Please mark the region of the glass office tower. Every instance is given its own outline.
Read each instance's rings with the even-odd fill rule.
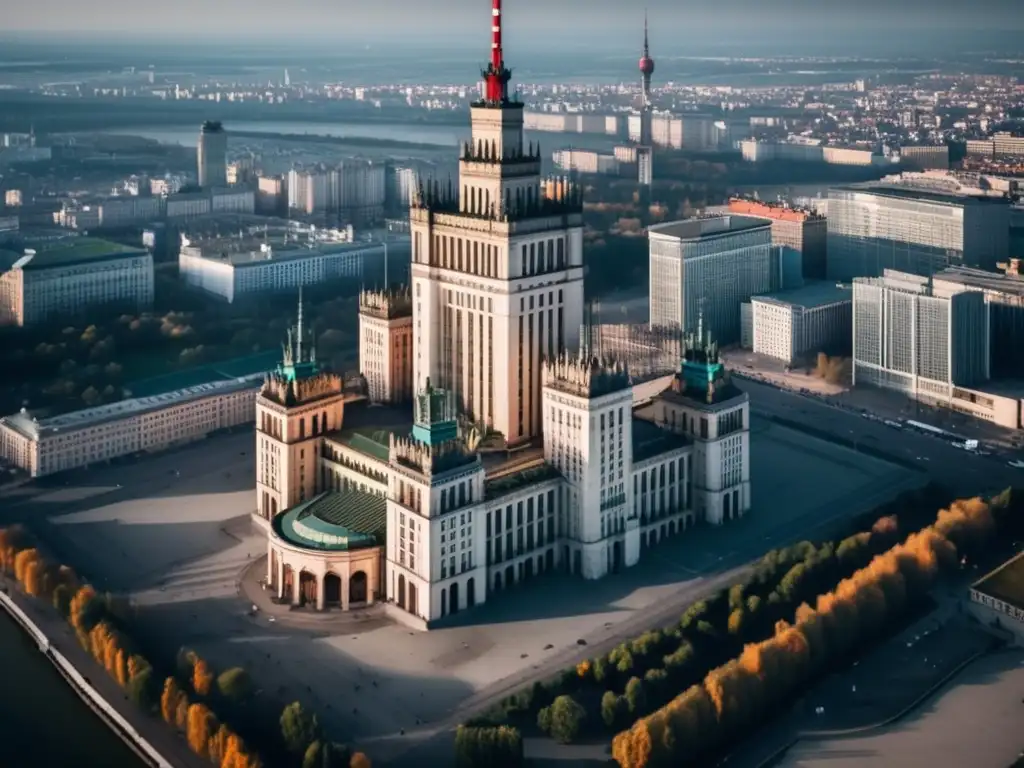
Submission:
[[[695,331],[702,314],[704,326],[720,344],[725,345],[740,341],[740,305],[755,295],[775,290],[780,284],[779,248],[772,247],[771,224],[769,220],[737,215],[715,215],[657,225],[649,228],[650,258],[650,323],[652,327],[680,328],[685,331]]]
[[[853,284],[853,383],[898,390],[911,397],[949,399],[954,385],[970,387],[989,379],[989,312],[981,292],[966,291],[947,296],[934,296],[929,278],[888,270],[882,278],[857,278]]]
[[[830,279],[848,281],[858,277],[879,277],[887,269],[928,276],[950,266],[967,265],[993,270],[998,262],[1007,258],[1009,247],[1009,204],[1007,199],[948,194],[914,188],[866,184],[829,189],[827,228],[827,274]]]

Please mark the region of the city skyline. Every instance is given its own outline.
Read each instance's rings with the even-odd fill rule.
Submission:
[[[427,33],[438,43],[456,40],[471,41],[486,17],[487,5],[479,0],[446,0],[429,18],[410,17],[408,0],[388,0],[342,9],[324,0],[300,0],[286,9],[268,4],[262,7],[236,0],[225,0],[214,7],[196,0],[187,0],[171,5],[145,0],[106,0],[94,6],[69,6],[61,0],[41,0],[9,9],[4,22],[8,32],[71,33],[81,38],[100,33],[112,36],[128,34],[149,39],[187,34],[190,41],[214,38],[221,41],[225,27],[250,38],[287,44],[281,33],[304,33],[304,40],[363,41],[369,44],[414,37],[421,42]],[[1005,31],[1024,28],[1024,21],[1017,16],[1013,0],[989,0],[951,5],[936,14],[934,5],[920,0],[907,0],[895,8],[878,0],[855,4],[791,0],[784,9],[752,0],[724,0],[714,5],[693,0],[677,4],[668,0],[648,0],[646,7],[652,18],[652,43],[671,49],[673,40],[700,40],[709,34],[727,35],[731,40],[758,37],[768,32],[799,40],[799,33],[811,29],[836,30],[835,42],[866,32],[879,33],[914,30],[924,37],[936,31]],[[621,35],[623,26],[642,18],[643,8],[609,0],[558,0],[517,0],[508,7],[507,31],[510,38],[575,36],[578,31],[607,32],[608,38],[635,45],[632,35]],[[587,45],[604,45],[602,40],[589,40]]]

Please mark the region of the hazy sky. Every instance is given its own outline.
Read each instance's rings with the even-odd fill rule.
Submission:
[[[963,28],[1003,30],[1024,28],[1023,0],[504,0],[509,40],[573,38],[579,44],[581,34],[594,34],[602,42],[637,36],[644,3],[651,13],[652,41],[671,48],[678,40],[781,35],[798,37],[812,29],[835,34],[837,39],[874,30],[924,35]],[[279,40],[301,44],[303,39],[380,42],[386,39],[428,38],[461,41],[477,35],[486,39],[490,0],[96,0],[4,0],[3,31],[32,30],[76,33],[128,33],[133,36],[215,38],[225,43],[241,37]]]

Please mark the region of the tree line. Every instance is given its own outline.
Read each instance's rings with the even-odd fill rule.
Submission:
[[[978,498],[959,500],[939,512],[933,524],[905,537],[815,599],[801,603],[790,621],[779,619],[770,638],[746,644],[738,655],[713,670],[664,705],[613,738],[612,757],[624,768],[688,764],[734,741],[828,669],[864,647],[921,602],[942,572],[954,569],[963,553],[976,553],[988,542],[1001,522],[1011,515],[1011,494],[1007,492],[989,501]]]
[[[147,713],[152,713],[157,703],[156,680],[152,664],[138,652],[125,630],[131,609],[127,602],[109,594],[101,595],[90,585],[81,581],[70,567],[54,565],[45,558],[24,529],[17,526],[0,530],[0,569],[13,576],[28,595],[51,602],[54,607],[71,625],[80,643],[120,686],[134,704]],[[229,728],[216,722],[205,706],[176,700],[172,721],[188,732],[190,748],[197,754],[210,760],[211,764],[225,768],[257,768],[262,765],[258,756]],[[161,696],[159,703],[166,721],[165,701]]]
[[[537,683],[509,697],[467,725],[481,726],[512,725],[538,727],[561,742],[570,742],[585,734],[604,733],[611,735],[669,702],[679,692],[700,681],[711,671],[739,653],[745,644],[772,637],[777,621],[790,618],[800,604],[835,586],[895,543],[899,536],[922,528],[934,515],[933,510],[949,502],[949,493],[934,485],[902,495],[851,523],[852,534],[842,539],[816,544],[806,541],[767,553],[742,581],[690,606],[675,624],[646,632],[600,656],[571,667],[552,680]]]
[[[83,648],[108,672],[135,705],[148,714],[154,714],[183,734],[190,749],[198,756],[221,768],[258,768],[266,764],[313,768],[371,768],[369,758],[327,738],[314,713],[305,710],[298,701],[286,706],[280,716],[277,733],[258,727],[255,711],[255,690],[248,671],[238,666],[220,672],[194,651],[186,648],[179,652],[174,671],[161,680],[150,661],[139,652],[128,631],[133,610],[127,600],[110,594],[100,594],[69,567],[53,565],[34,544],[24,527],[0,528],[0,570],[14,577],[26,594],[49,602],[69,622]],[[266,762],[240,733],[247,733],[273,758]]]

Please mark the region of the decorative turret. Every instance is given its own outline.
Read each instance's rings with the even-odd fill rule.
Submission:
[[[392,289],[380,290],[362,290],[359,295],[359,310],[360,314],[388,320],[403,317],[410,317],[413,310],[411,292],[408,286],[403,286]]]
[[[304,325],[302,291],[300,287],[299,301],[296,326],[288,329],[282,348],[282,360],[275,370],[267,374],[260,394],[282,405],[290,406],[341,393],[344,387],[340,376],[321,370],[316,359],[315,344],[306,338],[307,332]]]
[[[589,398],[599,397],[629,388],[632,384],[627,368],[623,363],[612,360],[602,360],[595,356],[590,356],[584,349],[579,356],[565,353],[555,359],[545,361],[543,369],[543,386],[577,396]]]
[[[699,314],[697,331],[686,334],[683,341],[683,359],[680,372],[673,384],[673,390],[710,404],[726,399],[738,393],[719,357],[718,345],[705,330],[703,324],[703,310]]]
[[[436,446],[446,442],[455,440],[458,436],[457,415],[454,393],[447,390],[433,388],[428,377],[425,390],[416,396],[414,424],[412,434],[415,439],[428,445]]]

